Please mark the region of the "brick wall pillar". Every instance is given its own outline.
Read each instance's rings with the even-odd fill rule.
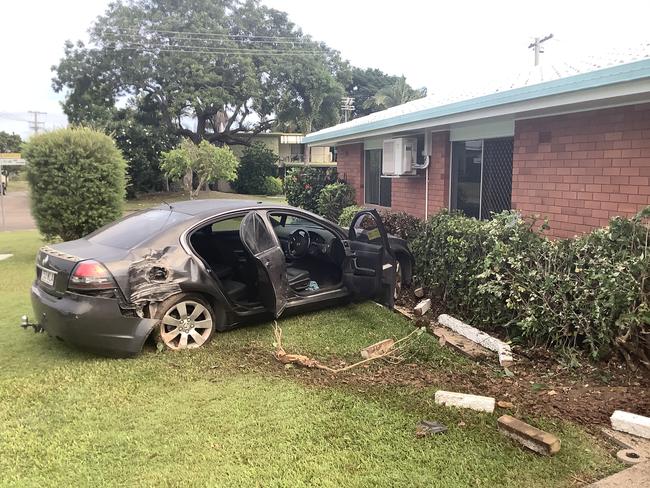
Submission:
[[[436,132],[432,134],[432,139],[431,158],[429,168],[429,192],[428,199],[429,203],[428,210],[428,214],[431,215],[443,209],[448,207],[449,198],[450,150],[449,131],[443,132]]]
[[[339,177],[344,180],[355,189],[357,204],[362,205],[364,200],[364,189],[363,185],[364,177],[363,169],[364,157],[364,148],[363,143],[357,143],[339,146],[337,153],[337,169]]]

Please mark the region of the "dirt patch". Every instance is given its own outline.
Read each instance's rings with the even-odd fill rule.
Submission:
[[[387,382],[440,387],[456,391],[492,396],[498,399],[513,402],[516,414],[536,416],[544,416],[569,420],[587,426],[608,425],[612,411],[619,409],[650,416],[650,372],[646,370],[630,371],[623,362],[616,360],[595,364],[582,356],[579,366],[567,367],[560,362],[561,358],[545,348],[522,349],[514,347],[517,362],[510,369],[512,376],[508,376],[496,363],[496,354],[493,361],[476,363],[471,371],[446,371],[432,370],[423,365],[418,365],[419,373],[406,375],[396,370],[392,373],[386,372]],[[398,304],[411,309],[419,300],[405,290],[398,300]],[[440,304],[434,302],[426,318],[432,321],[444,310]]]
[[[304,384],[319,387],[349,387],[361,393],[380,387],[440,388],[447,390],[490,396],[496,399],[511,402],[515,406],[509,412],[517,416],[545,417],[566,420],[582,425],[595,432],[600,426],[609,426],[609,418],[614,410],[619,409],[630,411],[643,415],[650,415],[650,378],[621,372],[616,377],[603,376],[603,370],[585,371],[563,370],[556,365],[550,368],[528,360],[519,362],[512,370],[514,376],[508,378],[497,364],[486,363],[473,363],[468,367],[451,370],[441,370],[426,362],[407,362],[399,364],[373,363],[339,374],[334,374],[324,371],[285,366],[274,359],[270,342],[267,350],[252,346],[237,352],[239,367],[267,374],[292,378]],[[340,357],[317,358],[332,366],[347,364]]]
[[[557,356],[543,348],[515,351],[517,362],[509,369],[511,376],[499,366],[496,354],[488,360],[457,367],[442,368],[434,363],[412,359],[398,364],[389,364],[379,361],[363,365],[352,370],[337,374],[324,371],[285,366],[273,358],[272,336],[269,336],[268,348],[252,345],[232,353],[233,367],[295,379],[303,384],[321,387],[337,386],[348,387],[360,392],[370,391],[375,388],[390,387],[429,388],[492,396],[498,401],[510,402],[515,406],[507,412],[520,417],[546,417],[571,421],[594,431],[609,424],[609,418],[615,409],[621,409],[650,417],[650,374],[646,371],[630,371],[624,364],[614,361],[596,364],[584,359],[579,367],[567,367],[560,363]],[[335,368],[356,362],[360,357],[343,358],[334,356],[319,355],[316,359]],[[435,312],[426,315],[436,317],[441,307],[434,305]],[[293,350],[289,353],[302,354],[307,351]],[[418,299],[412,299],[411,307]]]

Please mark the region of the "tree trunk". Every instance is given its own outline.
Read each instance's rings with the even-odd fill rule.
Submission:
[[[183,185],[186,191],[188,191],[191,200],[193,197],[193,173],[192,169],[188,169],[184,177],[183,178]]]

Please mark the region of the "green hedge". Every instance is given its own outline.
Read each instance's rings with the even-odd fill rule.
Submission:
[[[262,143],[254,143],[244,150],[237,170],[237,178],[232,184],[233,188],[239,193],[246,194],[267,194],[268,186],[267,177],[276,176],[278,156],[270,149]]]
[[[318,213],[333,222],[337,222],[344,208],[354,204],[355,202],[355,192],[354,188],[343,182],[336,182],[325,186],[320,193],[318,197]]]
[[[103,133],[87,128],[66,128],[33,136],[24,146],[23,155],[27,161],[27,176],[30,187],[32,211],[40,231],[49,238],[57,236],[65,240],[77,239],[120,217],[125,194],[125,178],[126,164],[113,140]]]
[[[274,195],[278,195],[283,193],[283,183],[281,179],[276,177],[270,176],[265,177],[265,187],[264,194],[272,196]]]
[[[339,226],[344,228],[348,228],[351,224],[353,217],[360,211],[364,208],[356,205],[350,205],[352,206],[345,207],[342,211],[339,217],[338,222]]]
[[[535,222],[527,221],[515,212],[504,212],[485,222],[444,211],[429,219],[418,237],[409,243],[416,258],[416,273],[418,280],[443,302],[449,311],[484,329],[506,328],[511,338],[523,343],[547,345],[562,349],[581,348],[595,358],[605,358],[616,352],[629,359],[645,362],[650,356],[650,292],[647,218],[650,208],[633,218],[613,218],[607,227],[578,238],[565,240],[551,240],[540,234],[535,227]]]
[[[299,167],[288,170],[284,180],[284,188],[288,203],[293,206],[300,207],[309,211],[318,212],[318,197],[325,186],[337,182],[337,173],[335,169],[310,167]]]

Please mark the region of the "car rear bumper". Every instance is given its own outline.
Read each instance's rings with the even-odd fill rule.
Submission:
[[[71,294],[67,293],[61,298],[53,296],[43,291],[37,284],[33,284],[31,291],[32,305],[36,320],[49,335],[79,347],[114,356],[130,356],[138,353],[157,321],[153,319],[123,316],[116,299]]]

